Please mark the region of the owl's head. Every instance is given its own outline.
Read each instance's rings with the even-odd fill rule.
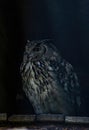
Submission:
[[[49,60],[51,56],[55,56],[57,54],[58,56],[58,52],[56,48],[53,44],[53,40],[47,39],[42,40],[30,41],[28,40],[26,45],[25,52],[24,56],[26,56],[23,58],[29,59],[27,60],[34,62],[32,61],[36,61],[42,59],[43,57],[47,59],[49,58]]]

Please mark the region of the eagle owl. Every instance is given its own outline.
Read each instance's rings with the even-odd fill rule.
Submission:
[[[24,53],[23,60],[20,67],[21,76],[22,78],[23,90],[32,105],[34,109],[36,114],[49,114],[47,113],[54,114],[58,114],[75,115],[78,111],[78,109],[80,105],[80,87],[79,85],[77,76],[73,69],[72,65],[62,58],[57,49],[54,45],[53,42],[53,40],[45,39],[46,40],[29,41],[27,42]]]

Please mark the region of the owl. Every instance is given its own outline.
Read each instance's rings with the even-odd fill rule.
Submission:
[[[71,64],[69,63],[63,58],[62,57],[57,49],[54,44],[54,41],[49,39],[42,39],[44,40],[40,40],[30,41],[28,40],[26,44],[22,62],[20,67],[20,71],[22,79],[22,88],[26,96],[29,100],[29,101],[32,105],[36,114],[60,114],[71,115],[75,115],[78,113],[81,102],[80,99],[80,88],[77,76]]]

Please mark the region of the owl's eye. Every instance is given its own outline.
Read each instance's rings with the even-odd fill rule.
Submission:
[[[39,51],[40,49],[40,47],[36,47],[32,50],[35,51]]]

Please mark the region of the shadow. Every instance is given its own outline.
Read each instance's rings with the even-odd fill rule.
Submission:
[[[14,113],[18,112],[17,104],[19,105],[16,100],[16,97],[17,93],[20,93],[22,85],[21,80],[20,74],[20,70],[19,70],[22,59],[25,43],[26,42],[24,38],[25,38],[24,35],[24,31],[23,31],[21,15],[20,9],[18,1],[14,0],[13,1],[9,0],[7,1],[3,1],[2,4],[1,11],[2,9],[2,14],[4,18],[4,22],[7,33],[8,41],[7,45],[8,44],[7,48],[8,46],[7,52],[8,50],[7,56],[6,67],[7,65],[6,70],[6,81],[5,85],[7,90],[8,96],[8,104],[7,111],[9,114]],[[23,110],[25,108],[19,108]],[[20,112],[22,111],[20,110],[18,111]],[[26,106],[26,103],[25,104]]]

